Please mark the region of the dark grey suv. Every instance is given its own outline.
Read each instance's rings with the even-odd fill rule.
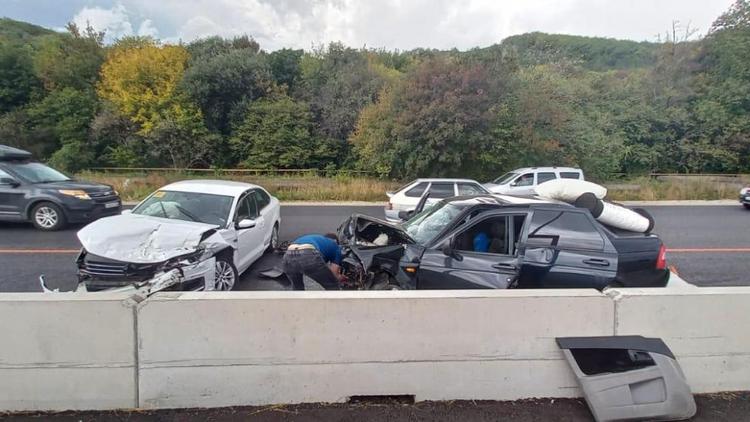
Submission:
[[[109,185],[74,180],[55,170],[41,163],[33,161],[30,152],[6,146],[0,144],[0,221],[12,221],[31,222],[37,229],[50,231],[60,229],[68,223],[85,223],[104,216],[119,214],[122,206],[118,193]]]

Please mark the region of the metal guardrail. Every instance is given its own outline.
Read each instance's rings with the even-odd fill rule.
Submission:
[[[229,173],[241,174],[264,175],[268,175],[283,174],[288,175],[292,174],[317,175],[363,175],[374,176],[378,174],[370,171],[356,170],[337,170],[315,169],[241,169],[234,168],[230,169],[198,168],[184,168],[144,167],[92,167],[87,170],[96,171],[117,173],[138,172],[163,172],[202,173],[216,174]]]

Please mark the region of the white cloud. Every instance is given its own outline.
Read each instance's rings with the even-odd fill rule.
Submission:
[[[125,8],[122,4],[116,4],[113,8],[109,9],[98,7],[84,7],[74,16],[73,21],[80,27],[86,27],[86,25],[90,25],[98,31],[106,31],[106,37],[108,41],[124,36],[133,34],[133,29],[129,18]]]
[[[144,19],[141,23],[137,32],[137,36],[146,36],[154,38],[158,38],[159,34],[158,30],[154,27],[152,19]]]
[[[338,41],[354,47],[364,46],[409,49],[418,47],[448,49],[453,48],[465,49],[493,44],[510,35],[536,31],[646,40],[654,40],[670,26],[672,20],[679,20],[705,32],[715,18],[731,4],[733,0],[620,0],[616,1],[586,0],[402,0],[122,0],[110,9],[86,6],[74,17],[76,22],[88,20],[98,29],[107,29],[110,36],[115,37],[132,33],[132,20],[135,16],[142,22],[136,33],[147,35],[160,34],[167,41],[188,41],[212,35],[230,37],[245,34],[255,37],[264,49],[272,50],[285,47],[308,48],[312,45]]]

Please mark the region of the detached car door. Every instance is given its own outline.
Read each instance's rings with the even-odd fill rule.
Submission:
[[[418,272],[417,289],[503,289],[513,286],[517,281],[520,269],[520,259],[516,245],[526,218],[524,213],[502,213],[483,216],[466,224],[437,244],[436,248],[427,249],[422,256]]]

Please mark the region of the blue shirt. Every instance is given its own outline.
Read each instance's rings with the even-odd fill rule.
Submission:
[[[296,244],[309,244],[314,246],[320,253],[325,262],[332,262],[340,266],[342,258],[341,250],[338,244],[333,240],[320,234],[308,234],[310,235],[305,235],[298,238],[291,243]]]
[[[480,232],[474,237],[473,242],[474,252],[488,252],[491,241],[488,235],[484,232]]]

